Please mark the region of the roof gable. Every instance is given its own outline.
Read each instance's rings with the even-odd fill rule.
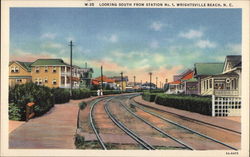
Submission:
[[[241,55],[229,55],[231,56],[226,56],[224,64],[223,71],[224,72],[228,71],[241,64]]]
[[[9,64],[9,66],[13,64],[13,63],[17,63],[19,65],[24,69],[29,72],[31,71],[31,64],[34,62],[27,62],[15,61],[11,61]]]
[[[195,66],[195,76],[204,75],[214,75],[222,73],[223,71],[224,64],[222,63],[196,63]]]

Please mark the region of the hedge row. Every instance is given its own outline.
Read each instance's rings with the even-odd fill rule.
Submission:
[[[39,86],[33,83],[26,83],[28,84],[16,85],[14,87],[10,88],[9,95],[9,119],[18,120],[25,120],[26,118],[26,104],[30,102],[34,102],[35,104],[34,108],[35,116],[39,116],[45,113],[51,109],[54,105],[54,100],[52,92],[50,88],[43,86]]]
[[[77,100],[75,99],[80,99],[87,98],[91,96],[91,94],[90,90],[86,89],[80,89],[82,88],[78,89],[73,89],[72,92],[72,99]]]
[[[145,92],[144,94],[143,92],[142,98],[147,101],[152,102],[154,102],[156,97],[157,93],[151,93]]]
[[[198,113],[206,115],[211,115],[212,113],[212,99],[209,97],[196,96],[192,95],[193,96],[181,95],[162,94],[150,93],[144,93],[142,96],[143,99],[147,101],[155,101],[155,103],[161,105],[189,111]]]
[[[69,90],[61,88],[53,88],[52,90],[53,96],[54,94],[55,103],[58,104],[69,102],[70,98],[70,94]]]
[[[212,101],[210,98],[191,96],[187,96],[169,95],[165,95],[159,94],[161,95],[157,95],[155,99],[155,103],[166,106],[189,111],[198,113],[206,115],[211,115],[212,113]]]

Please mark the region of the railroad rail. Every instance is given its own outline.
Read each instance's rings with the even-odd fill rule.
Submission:
[[[117,119],[115,117],[110,111],[109,106],[109,101],[111,101],[111,99],[107,100],[104,107],[107,114],[113,122],[116,125],[128,135],[132,138],[142,146],[146,149],[149,150],[155,150],[155,148],[147,142],[141,138],[135,133],[127,127]]]
[[[125,105],[120,101],[119,101],[121,106],[123,107],[130,113],[135,117],[139,119],[151,127],[159,132],[165,136],[166,136],[171,139],[187,148],[187,149],[194,150],[194,148],[193,148],[187,144],[170,135],[165,132],[159,128],[149,122],[136,114],[129,109],[127,109],[129,108]]]
[[[196,131],[182,125],[172,121],[155,113],[147,110],[139,106],[138,103],[132,102],[130,102],[130,104],[140,109],[145,112],[150,114],[163,120],[178,127],[189,131],[200,136],[213,141],[222,145],[224,145],[224,146],[234,150],[238,150],[238,149],[225,143],[220,141],[208,136]]]
[[[199,121],[201,120],[191,118],[176,114],[177,113],[173,113],[168,111],[162,110],[158,108],[150,106],[147,106],[143,104],[136,102],[133,100],[136,104],[143,106],[147,108],[149,108],[157,110],[161,112],[169,113],[170,114],[180,117],[193,121],[207,125],[217,128],[231,132],[241,135],[241,132],[237,131],[231,129],[216,125],[202,121]],[[134,97],[129,97],[130,99]],[[137,96],[139,96],[138,94]]]
[[[93,112],[95,105],[101,101],[105,100],[106,99],[107,99],[107,97],[105,98],[101,98],[94,101],[93,102],[91,105],[91,107],[89,115],[89,121],[92,128],[98,140],[98,141],[103,149],[106,150],[107,150],[107,147],[105,145],[103,140],[100,136],[95,125],[93,116]]]

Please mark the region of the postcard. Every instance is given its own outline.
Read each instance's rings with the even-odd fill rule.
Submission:
[[[226,156],[245,157],[249,156],[249,35],[249,1],[230,1],[226,0],[216,1],[209,0],[193,1],[181,1],[177,0],[161,1],[87,1],[83,0],[67,1],[53,0],[49,1],[31,0],[27,1],[5,0],[1,2],[1,46],[1,156],[163,156],[205,156]]]

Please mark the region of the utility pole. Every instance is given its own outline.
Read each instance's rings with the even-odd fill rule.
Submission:
[[[72,50],[73,44],[71,40],[70,42],[70,46],[69,44],[70,48],[70,97],[72,97]]]
[[[142,90],[142,79],[141,81],[141,92]]]
[[[151,88],[152,76],[152,72],[149,72],[150,78],[150,88],[149,92],[151,93]]]
[[[119,73],[121,74],[121,82],[122,92],[124,90],[123,87],[123,72]]]
[[[156,77],[156,90],[158,87],[157,88],[158,85],[158,77]]]
[[[137,76],[134,76],[134,88],[136,85],[135,81],[136,77]]]
[[[101,88],[103,91],[103,66],[101,66]]]

